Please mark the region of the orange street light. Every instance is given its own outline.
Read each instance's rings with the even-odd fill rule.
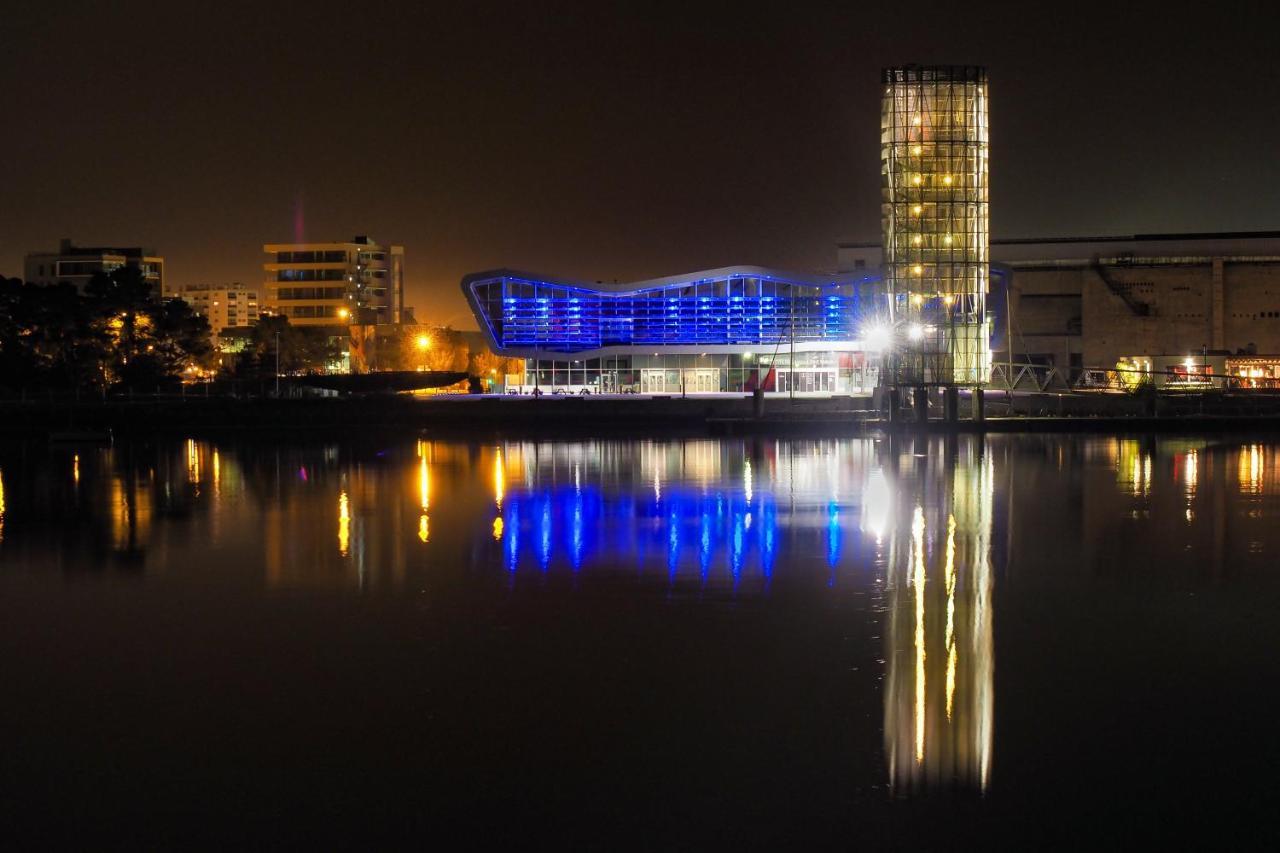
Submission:
[[[338,317],[343,320],[347,320],[350,316],[350,311],[345,308],[339,308],[337,314]]]
[[[431,341],[428,335],[419,335],[416,340],[416,344],[419,349],[423,350],[430,349]]]

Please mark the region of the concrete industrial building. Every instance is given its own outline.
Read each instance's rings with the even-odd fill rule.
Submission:
[[[252,325],[257,322],[260,310],[259,289],[237,282],[220,284],[198,283],[174,286],[172,295],[189,303],[195,312],[207,318],[215,339],[223,329],[231,327],[243,327]]]
[[[1280,232],[1232,232],[1068,238],[992,240],[993,313],[1002,318],[1007,310],[1012,317],[1007,338],[997,329],[996,359],[1062,368],[1114,368],[1120,361],[1137,357],[1201,360],[1208,356],[1230,356],[1232,377],[1244,369],[1260,378],[1280,380],[1280,342]],[[838,269],[862,271],[879,269],[882,255],[877,244],[847,242],[838,246]]]
[[[403,276],[404,248],[396,245],[383,246],[364,236],[358,236],[347,242],[267,244],[262,248],[271,258],[264,264],[263,313],[286,316],[294,325],[307,326],[342,325],[375,325],[401,323],[403,318]]]
[[[63,238],[57,251],[28,253],[25,257],[24,278],[29,284],[50,285],[66,282],[73,284],[81,293],[95,273],[108,273],[121,267],[132,266],[140,269],[145,279],[152,284],[152,295],[158,298],[170,295],[165,291],[164,260],[154,249],[138,247],[84,247],[74,245],[70,239]]]

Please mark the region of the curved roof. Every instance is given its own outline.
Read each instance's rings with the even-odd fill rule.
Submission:
[[[682,286],[730,277],[752,277],[815,286],[827,286],[875,280],[877,276],[861,273],[825,274],[803,273],[751,265],[734,265],[682,274],[622,283],[616,282],[583,282],[508,268],[503,268],[466,274],[461,283],[464,294],[470,294],[470,285],[474,282],[502,277],[515,278],[599,293],[618,294],[634,293],[663,287]]]

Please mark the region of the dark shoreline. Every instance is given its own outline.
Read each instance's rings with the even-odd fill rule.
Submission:
[[[163,398],[88,402],[58,401],[0,403],[0,438],[41,439],[67,432],[110,432],[114,437],[125,438],[178,433],[184,435],[290,437],[363,434],[403,434],[406,430],[444,437],[679,437],[744,435],[839,436],[889,432],[974,433],[1236,433],[1280,431],[1280,407],[1239,406],[1181,400],[1163,404],[1155,416],[1127,413],[991,416],[981,422],[965,419],[952,423],[931,419],[923,429],[911,422],[889,424],[862,398],[767,399],[763,417],[755,418],[749,397],[598,399],[566,398],[471,398],[421,399],[387,396],[316,399]]]

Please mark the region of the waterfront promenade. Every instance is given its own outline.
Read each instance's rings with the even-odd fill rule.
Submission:
[[[117,437],[157,434],[298,433],[422,430],[451,435],[580,434],[608,435],[851,434],[884,429],[920,430],[908,413],[892,424],[868,397],[766,397],[760,412],[749,395],[522,397],[494,395],[389,395],[288,399],[158,395],[102,400],[35,399],[0,401],[0,437],[36,438],[67,431],[109,431]],[[942,422],[941,407],[934,407],[925,429],[941,431],[1243,431],[1280,429],[1280,395],[1254,392],[1237,394],[1163,394],[1147,398],[1130,395],[1043,394],[987,394],[985,421]],[[968,400],[963,400],[959,411],[968,416]]]

